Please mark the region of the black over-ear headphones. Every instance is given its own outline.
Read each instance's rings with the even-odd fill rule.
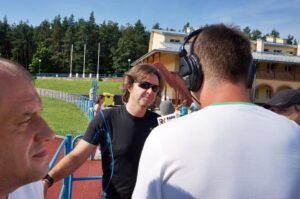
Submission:
[[[183,79],[187,88],[188,89],[192,91],[198,91],[200,88],[202,84],[203,80],[203,76],[202,67],[199,60],[198,56],[193,53],[194,47],[194,42],[197,38],[200,33],[201,33],[202,29],[197,29],[199,30],[194,31],[187,36],[184,41],[180,48],[179,54],[180,58],[179,74]],[[191,38],[192,38],[195,37],[192,43],[190,50],[190,54],[189,56],[185,48],[186,43],[188,43]]]
[[[180,76],[184,79],[185,85],[190,91],[196,92],[200,89],[203,82],[203,73],[202,68],[199,57],[198,56],[194,54],[194,43],[200,33],[201,35],[201,33],[203,29],[199,29],[190,33],[185,39],[179,50],[180,61],[179,72]],[[256,70],[256,66],[255,64],[251,64],[249,68],[249,70],[246,84],[247,88],[251,88],[255,77]],[[186,52],[185,46],[189,41],[189,40],[194,37],[195,37],[191,45],[190,49],[190,53],[188,56],[187,50]]]

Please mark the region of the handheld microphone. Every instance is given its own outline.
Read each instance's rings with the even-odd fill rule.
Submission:
[[[160,112],[162,116],[168,115],[174,113],[175,111],[175,107],[174,109],[173,105],[171,101],[162,101],[160,104]]]
[[[178,117],[177,113],[176,115],[175,112],[175,107],[174,109],[173,105],[171,101],[162,101],[160,104],[160,111],[162,116],[157,118],[158,124],[160,125],[165,123],[169,121]]]

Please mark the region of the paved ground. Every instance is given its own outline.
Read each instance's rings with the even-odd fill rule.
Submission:
[[[73,183],[73,186],[72,199],[99,199],[100,193],[102,190],[101,181],[99,180],[93,180],[89,181],[77,181]],[[75,173],[74,176],[78,177],[81,176],[97,176],[102,175],[102,172],[101,161],[94,161],[88,160],[85,164],[80,167]],[[58,181],[60,182],[55,183],[48,191],[46,199],[58,199],[60,192],[61,187],[62,185],[62,181]],[[51,160],[61,141],[61,139],[57,138],[55,140],[51,141],[48,145],[48,151],[49,149]],[[60,155],[61,159],[62,155]]]

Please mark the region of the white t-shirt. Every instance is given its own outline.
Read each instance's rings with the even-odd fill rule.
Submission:
[[[8,199],[44,199],[43,188],[43,186],[42,181],[35,181],[37,182],[30,183],[20,187],[13,192],[9,194]]]
[[[225,103],[217,105],[212,105],[192,114],[171,121],[154,129],[146,140],[140,160],[137,180],[132,199],[153,198],[157,199],[166,198],[179,199],[183,198],[236,199],[293,199],[300,198],[300,129],[298,125],[284,117],[258,106],[245,103]]]

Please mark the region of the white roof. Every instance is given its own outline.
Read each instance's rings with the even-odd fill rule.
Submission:
[[[292,64],[300,64],[300,56],[289,55],[285,55],[280,53],[262,52],[252,52],[252,54],[254,61],[267,62],[274,62]],[[175,53],[179,53],[179,49],[182,44],[183,43],[167,42],[161,42],[161,43],[164,47],[165,48],[154,49],[143,56],[134,62],[133,64],[138,61],[143,59],[146,57],[147,57],[155,52],[162,52],[174,54]],[[189,52],[190,46],[189,42],[185,45],[185,49]]]

